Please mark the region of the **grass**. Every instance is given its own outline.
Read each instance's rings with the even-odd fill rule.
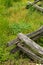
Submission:
[[[9,60],[7,62],[5,62],[5,65],[6,65],[6,63],[8,63],[8,65],[10,64],[11,61],[12,61],[12,65],[14,63],[15,65],[29,65],[29,62],[33,63],[30,61],[30,59],[28,59],[27,57],[23,57],[24,55],[21,55],[19,54],[19,51],[16,53],[15,54],[10,54],[10,50],[15,47],[15,45],[11,47],[8,48],[6,48],[6,45],[8,41],[12,40],[13,39],[16,38],[18,33],[22,32],[22,33],[27,34],[27,33],[30,33],[38,29],[39,27],[43,26],[43,13],[42,12],[40,12],[31,7],[28,10],[27,9],[25,9],[25,7],[27,3],[26,3],[27,1],[25,0],[26,1],[14,2],[12,3],[12,6],[8,8],[8,7],[6,7],[5,5],[3,5],[2,4],[0,5],[0,61],[1,62],[0,65],[3,65],[3,63],[4,61]],[[43,46],[42,42],[43,43],[43,38],[42,38],[38,40],[37,43],[39,43],[40,45]],[[39,43],[40,42],[40,43]],[[19,55],[20,55],[20,56]]]

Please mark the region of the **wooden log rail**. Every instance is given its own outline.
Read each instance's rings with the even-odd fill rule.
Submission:
[[[39,2],[41,0],[35,0],[33,3],[33,5]]]
[[[43,48],[33,41],[33,40],[35,40],[41,36],[43,36],[43,26],[40,29],[30,34],[25,35],[21,33],[18,34],[18,38],[16,39],[16,40],[13,41],[14,44],[14,41],[15,41],[15,44],[17,44],[17,47],[13,49],[10,51],[11,53],[15,53],[16,51],[21,50],[22,52],[26,53],[30,58],[31,59],[34,60],[35,62],[37,62],[37,63],[42,63],[43,64]],[[28,48],[21,44],[25,44],[29,46],[29,48]],[[8,45],[11,46],[12,44],[10,43],[11,45]],[[30,40],[33,39],[33,40]],[[39,36],[37,37],[37,36]],[[29,37],[31,37],[29,38]],[[30,38],[32,38],[30,39]],[[17,39],[19,39],[17,40]],[[30,49],[30,48],[32,48]],[[34,39],[35,38],[35,39]],[[24,43],[23,43],[24,42]],[[31,50],[32,49],[32,50]]]
[[[32,59],[34,62],[43,64],[43,58],[41,58],[35,54],[27,48],[24,47],[20,45],[20,43],[17,44],[18,48],[19,46],[19,50],[20,50],[28,55],[30,59]]]
[[[32,2],[32,6],[33,5],[39,2],[41,0],[34,0],[36,1]],[[29,1],[28,0],[28,2],[29,2]]]
[[[41,7],[31,2],[28,2],[27,6],[26,7],[28,10],[29,6],[32,6],[39,11],[43,12],[43,7]]]
[[[32,40],[25,35],[21,33],[18,34],[19,41],[23,43],[24,41],[24,44],[28,45],[29,49],[30,47],[33,52],[34,53],[41,57],[43,57],[43,48]]]
[[[35,40],[39,38],[39,37],[43,35],[43,26],[41,27],[36,31],[32,33],[26,34],[26,36],[27,36],[33,40]],[[14,45],[12,44],[17,44],[19,42],[18,38],[15,39],[7,43],[7,47]]]
[[[24,52],[22,53],[26,53],[30,59],[31,59],[36,63],[42,63],[43,65],[43,58],[40,57],[27,48],[21,45],[21,43],[18,43],[16,48],[12,49],[11,52],[12,53],[14,53],[18,51],[18,50]]]
[[[43,26],[41,27],[36,31],[32,33],[28,34],[26,35],[33,40],[37,40],[40,36],[43,36]]]
[[[22,43],[18,43],[16,48],[13,49],[9,52],[14,53],[18,51],[18,50],[24,52],[22,53],[26,53],[30,59],[31,59],[36,63],[43,64],[43,58],[40,57],[32,52],[32,51],[25,47],[20,44]]]

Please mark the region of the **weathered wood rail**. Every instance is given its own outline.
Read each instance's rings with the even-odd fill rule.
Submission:
[[[43,65],[43,48],[35,42],[33,41],[36,40],[41,36],[43,36],[43,26],[41,27],[36,31],[32,33],[27,34],[25,35],[21,33],[19,33],[17,38],[16,39],[11,41],[12,42],[8,42],[7,47],[12,46],[14,44],[16,44],[16,48],[13,49],[9,52],[14,53],[19,50],[20,51],[21,51],[27,54],[30,58],[31,59],[35,61],[35,62],[42,63]],[[28,47],[26,47],[27,44]]]
[[[34,0],[36,1],[32,2],[32,6],[33,5],[39,2],[41,0]],[[28,0],[28,2],[29,2],[29,1]]]
[[[39,1],[33,2],[33,3],[29,1],[26,7],[26,9],[30,9],[29,8],[31,5],[33,7],[39,11],[43,12],[43,7],[41,7],[35,4]]]
[[[37,44],[32,40],[25,35],[21,33],[20,34],[19,32],[18,37],[21,43],[22,41],[22,43],[25,42],[23,43],[29,46],[30,49],[31,47],[31,51],[32,49],[34,53],[38,55],[43,57],[43,48]]]
[[[36,31],[32,33],[26,34],[26,36],[27,36],[33,40],[35,40],[39,38],[41,36],[43,36],[43,26],[41,27]],[[7,45],[8,47],[14,44],[17,44],[19,42],[18,37],[17,38],[7,43]]]
[[[43,58],[41,58],[35,54],[30,50],[29,49],[24,47],[19,44],[17,46],[21,49],[18,49],[25,53],[30,57],[30,59],[34,60],[34,62],[41,63],[43,63]]]

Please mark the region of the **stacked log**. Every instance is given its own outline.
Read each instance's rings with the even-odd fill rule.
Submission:
[[[36,43],[25,35],[21,33],[19,33],[18,36],[18,38],[21,40],[19,41],[23,43],[24,41],[24,45],[25,44],[29,46],[29,49],[30,47],[32,51],[36,54],[42,57],[43,57],[43,48]]]
[[[20,45],[20,44],[19,42],[18,46],[22,52],[26,53],[29,57],[31,59],[36,63],[38,63],[41,64],[39,63],[43,64],[43,58],[41,58],[35,54],[30,50],[29,49],[24,47]]]
[[[39,11],[43,12],[43,7],[41,7],[35,4],[36,3],[28,2],[27,7],[26,5],[26,9],[27,9],[31,6],[38,10]]]
[[[24,35],[25,34],[19,33],[17,38],[14,40],[8,43],[7,47],[8,45],[8,47],[14,44],[16,44],[16,48],[13,49],[9,52],[14,53],[19,50],[20,51],[21,51],[27,54],[29,57],[31,59],[38,63],[42,63],[43,65],[43,48],[35,42],[33,41],[39,38],[41,36],[43,36],[43,26],[36,31],[32,33]],[[27,44],[28,47],[26,47]]]

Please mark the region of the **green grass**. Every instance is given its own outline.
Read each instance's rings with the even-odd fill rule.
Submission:
[[[18,33],[19,33],[21,32],[25,34],[27,34],[32,32],[38,29],[39,27],[43,26],[43,13],[36,10],[33,7],[30,7],[28,10],[25,9],[25,6],[26,6],[26,2],[22,2],[20,1],[20,2],[13,2],[11,7],[7,7],[1,2],[2,4],[0,4],[0,62],[6,61],[5,60],[12,60],[15,61],[15,65],[21,65],[22,62],[23,62],[23,64],[25,64],[24,62],[28,63],[27,65],[29,65],[29,63],[28,63],[28,58],[26,57],[26,58],[23,58],[23,55],[19,56],[19,51],[16,54],[10,54],[10,50],[13,49],[15,47],[15,45],[8,48],[6,48],[6,45],[8,41],[12,40],[12,39],[16,38]],[[43,43],[43,38],[42,38],[37,41],[38,44],[40,44],[41,46],[43,46],[42,42]],[[17,63],[20,62],[20,64]],[[40,43],[39,42],[40,42]],[[21,56],[22,56],[22,57]],[[22,59],[21,58],[22,58]],[[21,60],[21,61],[20,61]],[[22,60],[23,60],[23,61]],[[27,61],[26,61],[27,60]],[[8,61],[9,62],[9,61]],[[22,61],[22,62],[21,62]],[[13,63],[13,62],[12,62]],[[1,65],[1,64],[0,64]],[[9,64],[8,65],[9,65]]]

